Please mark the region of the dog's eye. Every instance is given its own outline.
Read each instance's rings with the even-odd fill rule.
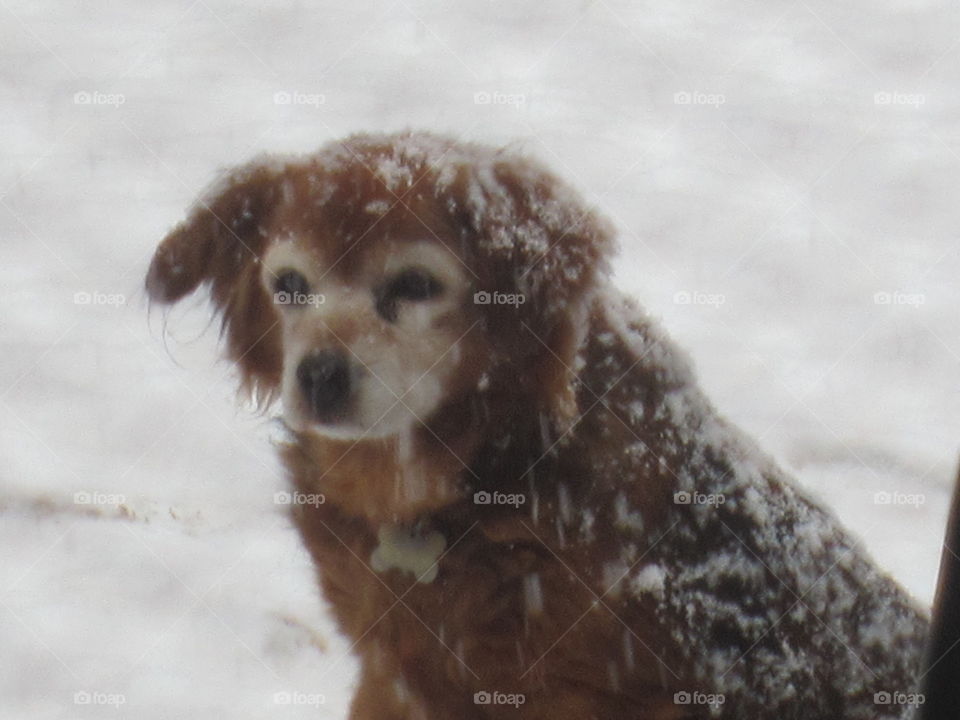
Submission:
[[[280,296],[280,300],[281,304],[291,304],[295,302],[294,298],[306,295],[309,291],[309,284],[306,278],[300,273],[294,270],[283,270],[278,273],[273,284],[273,290],[276,296]]]
[[[385,283],[376,292],[377,311],[383,318],[392,322],[397,320],[398,301],[420,301],[432,298],[440,294],[443,288],[440,282],[427,271],[417,268],[410,268],[401,272]]]
[[[439,282],[432,275],[420,269],[413,268],[403,271],[388,284],[387,289],[389,293],[400,299],[415,301],[428,299],[439,294],[442,288]]]

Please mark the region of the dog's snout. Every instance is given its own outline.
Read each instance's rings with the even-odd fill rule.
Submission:
[[[340,416],[345,408],[350,391],[350,379],[348,362],[343,353],[335,350],[325,350],[308,355],[300,362],[296,373],[300,388],[315,416],[322,421],[332,420]]]

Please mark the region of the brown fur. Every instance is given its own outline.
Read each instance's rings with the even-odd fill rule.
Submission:
[[[463,322],[481,321],[464,339],[457,378],[443,389],[444,404],[414,432],[412,453],[400,453],[397,439],[334,440],[312,432],[297,433],[281,452],[293,487],[303,493],[324,493],[326,504],[294,507],[294,520],[314,559],[325,596],[361,661],[361,678],[350,716],[354,720],[380,720],[516,718],[562,720],[701,717],[706,708],[674,704],[674,693],[701,682],[652,595],[626,592],[627,579],[604,576],[604,565],[619,558],[625,537],[615,508],[618,492],[642,510],[641,555],[630,569],[644,568],[644,555],[670,528],[677,478],[695,452],[680,442],[669,417],[629,417],[623,408],[637,400],[650,410],[689,378],[638,354],[629,332],[655,348],[660,341],[640,322],[627,331],[609,321],[609,306],[596,297],[613,244],[610,231],[593,213],[571,204],[561,183],[535,165],[481,148],[456,148],[465,158],[453,178],[441,181],[435,168],[402,150],[403,138],[358,138],[313,157],[280,165],[262,159],[238,170],[162,242],[146,282],[152,299],[169,304],[206,282],[223,321],[228,350],[247,388],[268,399],[277,394],[284,359],[275,309],[256,279],[258,260],[275,236],[305,237],[325,267],[349,284],[368,253],[408,237],[433,238],[439,252],[453,252],[470,269],[475,289],[524,290],[528,300],[520,307],[464,304]],[[383,522],[443,533],[446,543],[436,580],[426,584],[399,570],[375,573],[369,563]],[[558,205],[568,214],[543,247],[489,242],[517,231],[501,218],[468,211],[472,159],[487,162],[522,222],[553,229],[542,207]],[[389,189],[372,168],[385,155],[406,161],[413,173],[399,188]],[[474,504],[473,492],[492,490],[528,496],[520,507]],[[524,695],[524,705],[477,705],[473,693],[493,690]],[[410,498],[403,486],[413,473],[429,491]],[[377,218],[362,210],[372,200],[384,200],[392,210]],[[588,508],[594,514],[587,542],[579,518]],[[638,440],[648,449],[642,458],[624,454]],[[317,201],[318,177],[334,194]],[[345,327],[341,333],[377,332],[376,326]],[[533,576],[539,580],[539,594],[527,587]]]

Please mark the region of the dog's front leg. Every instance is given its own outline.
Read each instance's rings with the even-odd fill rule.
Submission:
[[[386,673],[377,670],[372,662],[363,662],[358,687],[351,705],[349,720],[423,720],[429,716],[425,711],[419,698],[415,696],[398,674]]]

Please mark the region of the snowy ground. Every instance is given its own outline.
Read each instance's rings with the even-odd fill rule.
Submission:
[[[833,507],[890,570],[926,603],[931,599],[940,535],[960,442],[960,255],[958,45],[956,4],[893,1],[569,2],[359,3],[91,2],[4,0],[0,9],[0,409],[5,420],[0,438],[0,718],[344,717],[355,670],[317,598],[309,564],[273,495],[281,486],[270,444],[271,422],[237,406],[228,365],[214,362],[216,339],[199,302],[164,321],[156,311],[149,323],[140,283],[153,247],[217,170],[262,150],[300,152],[356,130],[425,128],[527,148],[576,184],[614,219],[623,234],[618,276],[692,353],[712,399]],[[878,492],[919,495],[914,504],[877,504]]]

